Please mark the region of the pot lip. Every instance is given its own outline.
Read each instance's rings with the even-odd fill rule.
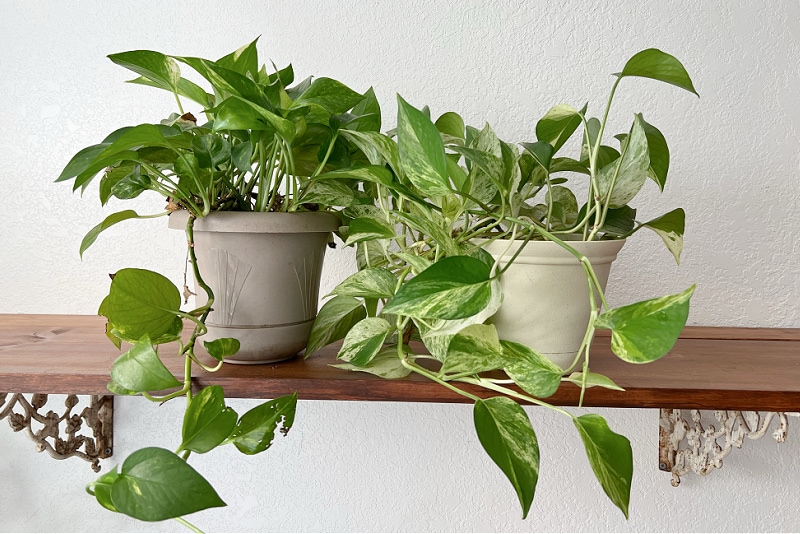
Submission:
[[[587,241],[579,240],[567,240],[568,244],[584,255],[588,256],[593,263],[600,262],[613,261],[626,242],[626,238],[616,240]],[[566,259],[571,262],[575,261],[574,256],[568,251],[555,242],[551,241],[529,241],[517,258],[517,262],[526,263],[525,258],[545,257]],[[487,240],[475,238],[474,242],[495,257],[503,253],[504,259],[510,258],[516,250],[512,244],[509,248],[509,240],[499,240],[486,244],[481,243]]]
[[[243,233],[328,233],[338,230],[341,225],[340,219],[334,214],[329,212],[266,212],[249,212],[221,211],[211,213],[204,217],[197,219],[194,227],[195,231],[204,232]],[[183,230],[188,220],[189,215],[186,210],[173,211],[169,216],[168,228]]]

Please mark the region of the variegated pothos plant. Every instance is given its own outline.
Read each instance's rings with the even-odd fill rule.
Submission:
[[[183,311],[180,290],[167,278],[150,270],[125,268],[116,272],[98,313],[108,318],[107,335],[120,348],[122,341],[131,345],[113,364],[108,389],[117,394],[140,395],[158,403],[185,396],[187,405],[181,431],[181,442],[175,451],[152,447],[138,450],[86,488],[106,508],[147,522],[173,518],[195,530],[182,516],[204,509],[226,505],[210,484],[186,462],[192,453],[202,454],[229,443],[245,454],[258,454],[270,446],[277,430],[288,431],[294,421],[297,393],[268,401],[240,416],[226,404],[221,386],[209,386],[196,393],[191,389],[193,365],[213,371],[240,348],[238,340],[230,338],[207,340],[205,322],[214,302],[214,293],[201,277],[193,245],[193,221],[217,211],[334,211],[339,206],[372,201],[353,180],[316,180],[319,174],[368,160],[342,133],[346,130],[368,133],[380,131],[380,109],[372,89],[362,94],[331,78],[306,79],[294,85],[293,67],[268,69],[258,63],[257,40],[215,61],[143,50],[112,54],[110,60],[139,74],[131,83],[167,90],[175,99],[178,111],[165,120],[117,129],[99,143],[85,148],[73,157],[56,181],[71,181],[75,190],[83,191],[98,175],[100,202],[105,205],[112,197],[126,201],[146,192],[159,194],[167,203],[167,209],[153,215],[141,215],[130,209],[113,213],[86,234],[79,251],[83,254],[102,232],[128,219],[160,217],[180,208],[188,211],[187,256],[197,285],[208,294],[204,305]],[[181,75],[179,64],[187,65],[210,86],[210,92]],[[177,380],[163,361],[183,362],[183,380]],[[208,120],[201,122],[183,107],[183,100],[192,101]],[[203,361],[194,353],[197,342],[202,340],[208,354],[219,361]],[[333,195],[336,201],[323,203]]]
[[[591,372],[590,347],[596,329],[610,329],[613,352],[632,364],[650,362],[669,352],[686,322],[693,286],[684,292],[610,309],[589,261],[561,238],[574,233],[586,240],[625,238],[645,227],[658,233],[677,262],[682,248],[685,212],[679,208],[646,222],[636,222],[636,210],[628,206],[650,178],[663,190],[669,165],[669,150],[661,132],[636,113],[630,131],[617,136],[619,150],[603,142],[610,108],[620,81],[639,76],[666,82],[696,94],[689,75],[676,57],[650,48],[634,55],[617,75],[601,119],[587,115],[588,107],[554,106],[535,126],[537,141],[516,145],[500,141],[488,125],[481,129],[466,127],[460,116],[447,112],[432,122],[427,109],[418,110],[398,96],[398,126],[389,136],[377,132],[343,131],[342,135],[367,155],[370,164],[320,174],[319,180],[361,180],[374,198],[374,205],[352,205],[342,212],[349,218],[346,244],[357,246],[358,271],[340,283],[320,310],[307,349],[307,356],[340,339],[339,367],[396,380],[416,372],[473,401],[475,426],[481,445],[511,481],[526,517],[532,504],[539,471],[539,448],[534,430],[519,401],[548,407],[572,419],[584,445],[590,463],[605,493],[627,518],[633,465],[629,440],[611,430],[605,420],[596,414],[576,416],[545,401],[564,381],[580,385],[582,403],[585,389],[592,386],[619,389],[610,378]],[[553,240],[575,255],[584,265],[592,317],[577,359],[583,357],[583,368],[569,375],[531,347],[500,339],[493,325],[485,323],[502,305],[498,265],[475,241],[481,239]],[[577,131],[578,158],[559,155]],[[465,384],[485,388],[488,398],[479,397],[461,387]]]

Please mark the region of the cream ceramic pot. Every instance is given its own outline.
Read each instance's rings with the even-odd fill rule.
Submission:
[[[524,344],[544,355],[564,369],[572,363],[583,339],[590,317],[589,291],[585,272],[577,258],[556,243],[548,241],[529,241],[500,280],[503,291],[503,301],[499,310],[490,320],[496,327],[500,338]],[[608,241],[569,241],[569,245],[589,259],[604,291],[612,264],[624,244],[624,240]],[[497,259],[500,255],[509,260],[517,248],[507,241],[498,240],[481,246]],[[501,266],[507,264],[501,260]]]

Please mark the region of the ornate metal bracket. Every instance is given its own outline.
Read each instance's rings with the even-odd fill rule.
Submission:
[[[33,394],[29,402],[21,393],[0,393],[0,419],[7,418],[10,425],[15,432],[25,430],[28,436],[36,443],[35,447],[38,452],[47,451],[54,459],[65,459],[71,457],[77,457],[91,463],[91,468],[96,472],[100,471],[99,460],[111,457],[113,453],[113,395],[92,395],[88,406],[83,409],[79,415],[71,413],[79,402],[78,395],[68,395],[65,401],[66,410],[60,415],[50,410],[43,415],[38,412],[47,404],[48,394]],[[80,433],[84,422],[92,431],[92,438]],[[61,423],[64,424],[65,437],[61,438]],[[42,426],[37,431],[32,427],[37,423]]]
[[[800,413],[781,412],[775,413],[769,412],[762,415],[758,412],[717,410],[712,413],[719,425],[719,429],[714,425],[703,426],[701,422],[703,414],[700,410],[690,410],[690,422],[685,420],[681,409],[660,409],[659,458],[659,469],[672,474],[671,485],[677,487],[680,483],[680,477],[691,471],[697,474],[706,475],[715,469],[721,468],[725,457],[735,448],[741,448],[745,437],[753,440],[764,437],[774,419],[778,421],[778,425],[771,435],[779,443],[784,443],[788,429],[788,416],[800,416]]]

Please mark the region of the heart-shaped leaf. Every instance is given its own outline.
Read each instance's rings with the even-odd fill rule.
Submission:
[[[355,324],[345,337],[342,347],[338,354],[338,358],[356,366],[365,366],[375,357],[380,350],[387,336],[393,329],[389,322],[379,317],[369,317]]]
[[[398,282],[397,278],[391,271],[381,268],[367,268],[358,271],[341,282],[331,293],[335,295],[368,298],[389,298],[393,295]]]
[[[685,213],[682,208],[678,208],[658,218],[648,222],[643,225],[657,233],[674,257],[677,263],[680,264],[680,257],[683,246],[683,236],[685,228]]]
[[[382,219],[375,217],[364,216],[354,219],[350,222],[348,236],[345,245],[349,245],[365,241],[377,239],[390,239],[396,235],[395,229],[389,223]]]
[[[562,369],[545,357],[526,346],[518,343],[503,340],[501,342],[506,363],[504,369],[510,378],[521,388],[528,393],[536,397],[545,398],[555,393],[560,384],[563,373]]]
[[[656,49],[652,48],[641,51],[629,59],[619,77],[636,76],[654,79],[680,87],[699,96],[695,89],[688,73],[680,61],[671,55]]]
[[[234,355],[240,350],[240,340],[233,338],[221,338],[211,341],[204,341],[203,344],[209,355],[221,362],[226,357]]]
[[[611,208],[619,208],[631,201],[641,189],[646,181],[650,164],[647,141],[641,115],[637,114],[629,134],[624,141],[622,153],[619,159],[603,166],[597,176],[599,192]]]
[[[561,104],[550,109],[536,124],[536,134],[538,141],[542,141],[552,145],[555,154],[571,136],[582,122],[581,114],[585,112],[585,108],[580,112],[569,105]]]
[[[494,397],[476,401],[474,409],[474,420],[476,431],[483,448],[508,478],[515,490],[523,510],[523,520],[527,515],[533,500],[539,472],[539,450],[537,438],[526,413],[517,403],[506,397]]]
[[[223,390],[221,386],[210,386],[203,389],[191,399],[184,415],[182,434],[182,443],[179,450],[188,450],[198,453],[205,453],[213,449],[228,438],[236,425],[238,417],[235,411],[225,405]]]
[[[632,363],[646,363],[657,359],[667,353],[673,347],[685,325],[689,311],[690,299],[695,289],[694,285],[681,293],[639,302],[607,311],[595,319],[595,327],[612,330],[611,347],[615,354],[623,360]]]
[[[349,296],[337,296],[325,303],[319,311],[312,327],[305,353],[306,358],[321,348],[337,340],[342,339],[353,326],[366,317],[366,311],[361,301]]]
[[[591,466],[597,479],[610,499],[624,514],[627,520],[633,469],[632,450],[628,439],[610,430],[606,421],[601,416],[594,414],[588,414],[573,419],[580,434]]]
[[[297,404],[297,393],[289,395],[272,400],[259,405],[242,415],[229,439],[237,448],[241,452],[248,455],[257,454],[267,449],[272,443],[276,431],[280,426],[280,431],[284,436],[289,431],[293,423]]]
[[[226,506],[211,485],[187,463],[171,451],[154,446],[136,451],[123,462],[119,475],[111,486],[110,496],[114,507],[120,512],[134,518],[144,521],[160,521],[190,514],[207,508]]]
[[[477,314],[489,304],[492,294],[490,279],[490,267],[479,260],[468,256],[452,256],[441,259],[415,277],[405,283],[383,309],[383,312],[422,318],[439,319],[461,319]]]
[[[436,127],[424,113],[410,105],[398,95],[398,123],[397,132],[400,158],[405,176],[426,196],[435,197],[446,195],[452,192],[448,179],[445,151],[441,137]]]
[[[164,365],[161,361],[149,338],[145,336],[127,351],[117,358],[111,369],[111,377],[114,383],[128,390],[137,392],[158,391],[183,386]]]
[[[160,274],[146,270],[129,268],[120,270],[115,274],[110,287],[109,293],[101,304],[97,314],[107,317],[115,330],[118,337],[134,343],[146,335],[152,340],[156,340],[164,334],[175,330],[176,321],[180,322],[177,313],[180,308],[181,298],[178,288],[169,280]]]
[[[453,336],[449,344],[446,357],[441,369],[441,374],[446,375],[461,374],[465,373],[474,374],[505,367],[506,362],[501,344],[496,329],[493,325],[476,324],[465,328]]]

